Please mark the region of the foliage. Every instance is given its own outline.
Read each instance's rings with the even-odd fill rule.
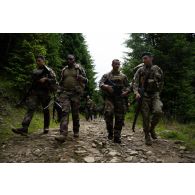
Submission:
[[[47,63],[56,73],[58,79],[60,78],[60,74],[62,69],[66,62],[66,58],[69,53],[74,54],[78,62],[82,64],[86,71],[87,76],[89,83],[87,87],[88,93],[92,94],[96,87],[95,80],[94,64],[89,52],[84,38],[82,34],[78,33],[71,34],[50,33],[25,33],[16,34],[8,33],[2,33],[0,36],[0,42],[1,46],[0,53],[0,65],[1,75],[12,82],[12,88],[19,90],[20,94],[22,94],[26,91],[30,84],[31,80],[31,76],[32,70],[36,67],[35,62],[35,58],[38,54],[42,54],[46,57]]]
[[[175,119],[181,122],[188,123],[186,122],[195,121],[195,64],[195,34],[164,34],[140,33],[138,34],[131,34],[125,45],[132,50],[127,54],[123,68],[124,73],[131,79],[132,79],[134,72],[132,71],[135,66],[141,63],[141,54],[145,51],[151,51],[154,55],[154,64],[159,65],[162,69],[164,73],[164,77],[165,83],[163,91],[161,95],[164,104],[164,108],[165,116],[170,119]]]

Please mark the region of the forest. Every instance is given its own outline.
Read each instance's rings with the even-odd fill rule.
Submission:
[[[161,67],[164,73],[164,87],[161,96],[163,103],[164,117],[170,120],[174,120],[178,121],[182,123],[187,123],[195,121],[195,34],[190,33],[186,34],[178,33],[179,34],[163,33],[165,34],[157,33],[138,33],[136,34],[130,34],[129,39],[125,43],[130,50],[127,54],[123,68],[123,72],[127,75],[130,81],[131,81],[134,73],[133,70],[134,67],[141,63],[140,57],[143,51],[150,51],[154,55],[154,59],[153,63]]]
[[[191,33],[186,34],[150,33],[135,33],[129,34],[129,38],[124,44],[132,52],[126,53],[125,62],[121,70],[128,76],[129,81],[131,81],[135,72],[132,71],[134,67],[141,63],[141,53],[144,51],[149,51],[153,53],[154,57],[154,63],[160,66],[164,73],[164,79],[165,83],[163,91],[161,95],[164,106],[164,115],[166,118],[176,120],[183,123],[191,122],[195,120],[195,34]],[[41,54],[45,56],[47,61],[48,66],[54,69],[59,80],[59,77],[61,70],[66,63],[66,55],[70,53],[75,54],[77,62],[82,64],[86,71],[89,82],[87,86],[86,93],[93,97],[97,103],[102,102],[99,91],[97,91],[95,65],[87,45],[83,34],[79,33],[23,33],[18,34],[12,33],[2,33],[0,36],[0,79],[10,81],[9,88],[15,92],[14,97],[20,98],[28,88],[31,82],[30,78],[32,70],[36,67],[35,62],[36,55]]]
[[[58,79],[61,71],[66,63],[67,54],[74,54],[77,62],[81,64],[85,69],[89,81],[86,87],[84,97],[81,104],[81,111],[83,111],[85,103],[85,97],[89,94],[99,107],[104,103],[96,80],[95,64],[86,43],[85,36],[81,33],[1,33],[0,36],[0,101],[0,124],[1,130],[0,134],[1,140],[10,136],[10,126],[19,124],[25,112],[25,107],[17,109],[15,107],[16,103],[22,98],[28,89],[31,83],[31,75],[32,71],[36,66],[35,57],[40,54],[45,55],[47,65],[55,71]],[[165,33],[130,33],[128,38],[124,44],[130,50],[125,55],[124,63],[122,67],[122,72],[126,75],[131,83],[134,73],[133,68],[142,62],[140,57],[143,51],[150,51],[154,56],[154,64],[160,66],[164,73],[164,87],[161,96],[163,104],[164,117],[163,118],[164,124],[157,127],[167,133],[165,137],[183,140],[191,143],[195,146],[194,140],[195,134],[194,130],[195,112],[195,34],[191,33],[179,33],[175,34]],[[40,116],[39,112],[31,126],[31,131],[41,127],[42,123]],[[171,131],[166,132],[166,128],[173,128],[165,126],[170,123],[177,124]],[[134,104],[129,110],[128,116],[132,119]],[[135,98],[132,92],[129,98],[131,102]],[[182,126],[186,124],[187,126]]]

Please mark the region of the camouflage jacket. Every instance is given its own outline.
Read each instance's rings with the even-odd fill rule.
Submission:
[[[55,91],[57,88],[58,82],[57,82],[55,73],[52,69],[45,65],[44,66],[43,68],[38,68],[33,70],[32,78],[33,82],[33,90],[36,91]],[[38,80],[45,77],[47,78],[46,82],[42,83]]]
[[[152,94],[157,92],[161,92],[163,87],[163,73],[160,67],[156,65],[151,65],[153,66],[148,67],[145,65],[143,65],[137,70],[134,76],[132,83],[133,86],[133,90],[135,94],[138,93],[139,88],[144,88],[144,92],[147,96],[147,94]]]
[[[120,72],[118,74],[114,74],[112,70],[111,72],[110,72],[106,74],[104,74],[99,83],[99,86],[102,90],[102,86],[106,84],[107,85],[111,85],[107,82],[110,81],[116,85],[117,87],[121,87],[122,91],[126,91],[130,92],[130,86],[128,81],[127,76]],[[113,94],[104,93],[108,96],[112,96]]]
[[[88,82],[84,68],[79,64],[75,64],[75,67],[74,67],[76,71],[76,76],[80,75],[85,78],[85,81],[81,82],[83,81],[77,81],[77,84],[79,85],[75,85],[73,90],[72,88],[72,91],[75,91],[81,94],[83,93],[85,87]],[[67,69],[68,71],[68,66],[66,66],[62,69],[60,82],[59,86],[60,84],[60,90],[61,92],[64,91],[64,81],[66,77],[65,75],[66,71]]]

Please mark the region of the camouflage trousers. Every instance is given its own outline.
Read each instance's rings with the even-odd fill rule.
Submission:
[[[22,126],[25,128],[28,128],[33,117],[34,113],[36,109],[39,105],[40,103],[42,106],[42,108],[45,108],[49,103],[51,98],[48,92],[37,92],[39,93],[34,93],[30,96],[29,97],[26,102],[27,108],[28,108],[26,113],[22,122]],[[49,108],[45,109],[43,109],[44,118],[44,129],[45,129],[49,128],[50,122],[50,117]]]
[[[59,102],[62,108],[62,118],[60,124],[60,133],[66,136],[67,136],[68,132],[69,116],[70,111],[72,112],[73,126],[73,132],[78,134],[80,125],[79,119],[79,115],[80,101],[80,95],[77,94],[79,93],[63,92],[59,97]]]
[[[93,112],[91,108],[87,107],[86,106],[85,113],[86,119],[88,122],[89,118],[91,120],[93,120]]]
[[[117,98],[106,98],[105,100],[105,104],[104,115],[106,123],[106,127],[109,134],[114,134],[115,139],[116,138],[120,138],[121,136],[121,132],[124,121],[125,111],[126,110],[124,98],[119,97]],[[114,119],[115,117],[115,121],[114,123]]]
[[[159,94],[156,94],[151,96],[145,97],[144,95],[142,102],[142,106],[141,110],[143,121],[143,129],[145,133],[149,133],[150,130],[154,130],[155,127],[158,123],[163,113],[162,108],[163,105],[160,99]]]

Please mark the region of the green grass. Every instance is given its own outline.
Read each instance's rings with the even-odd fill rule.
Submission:
[[[171,122],[166,120],[161,120],[157,126],[156,129],[156,131],[160,137],[167,139],[175,140],[179,140],[183,142],[186,147],[190,150],[195,150],[195,123],[185,124],[181,124],[175,121]],[[128,121],[132,123],[134,115],[135,114],[131,112],[126,115],[126,121]],[[136,127],[141,128],[142,128],[142,124],[141,113],[140,115],[137,122]]]
[[[4,142],[5,140],[9,139],[14,135],[12,131],[11,132],[11,128],[16,127],[21,127],[21,123],[25,114],[26,110],[25,108],[14,108],[14,106],[10,106],[8,103],[6,106],[6,115],[2,115],[1,117],[3,122],[0,125],[0,142]],[[29,127],[29,133],[31,133],[43,128],[43,114],[40,112],[36,112],[35,111],[34,116]],[[50,128],[59,127],[59,124],[56,124],[51,118],[50,127]]]

